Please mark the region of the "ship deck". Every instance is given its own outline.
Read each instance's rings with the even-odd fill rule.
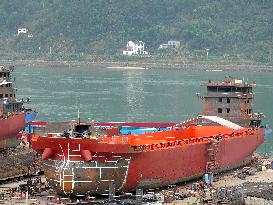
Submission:
[[[132,126],[128,123],[124,126],[120,126],[118,130],[116,126],[113,126],[105,123],[95,125],[90,133],[83,133],[75,132],[71,133],[57,132],[49,132],[44,135],[35,136],[35,133],[32,138],[35,142],[38,138],[38,137],[42,138],[42,141],[46,142],[49,137],[52,140],[58,141],[59,143],[63,142],[74,141],[78,143],[82,141],[85,143],[92,142],[91,144],[118,145],[126,145],[133,147],[153,145],[162,147],[162,144],[166,144],[168,146],[174,146],[183,144],[196,143],[202,143],[211,139],[218,138],[229,138],[247,134],[251,132],[249,128],[244,128],[237,130],[231,128],[226,126],[218,125],[219,126],[211,125],[204,125],[187,124],[185,127],[185,124],[176,124],[175,126],[167,127],[165,123],[164,126],[159,127],[160,123],[156,124],[157,127],[147,126],[151,124],[141,124],[141,126]],[[140,125],[139,123],[136,125]]]

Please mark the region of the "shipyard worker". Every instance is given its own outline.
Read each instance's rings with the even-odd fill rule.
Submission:
[[[8,98],[3,98],[3,104],[8,104]]]
[[[66,129],[63,134],[63,135],[65,138],[69,138],[69,133]]]
[[[67,138],[72,137],[73,137],[73,130],[71,129],[67,129],[69,130],[65,130],[63,135]]]
[[[85,130],[82,134],[83,138],[88,138],[88,130]]]
[[[92,139],[93,139],[93,134],[91,130],[89,133],[89,138]]]
[[[193,185],[191,187],[193,192],[194,190],[194,193],[197,189],[197,186],[195,182],[191,184]]]
[[[222,137],[220,133],[216,136],[215,140],[216,139],[218,143],[220,141]]]
[[[72,138],[73,134],[73,130],[71,129],[68,130],[69,136],[71,136]]]

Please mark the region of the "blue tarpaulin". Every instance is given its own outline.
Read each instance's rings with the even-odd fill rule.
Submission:
[[[34,112],[27,113],[25,117],[25,122],[26,124],[32,121],[36,118],[37,113],[33,111]]]
[[[124,126],[120,131],[121,134],[141,134],[154,132],[159,131],[166,130],[170,130],[170,128],[146,128],[132,127],[128,127]]]

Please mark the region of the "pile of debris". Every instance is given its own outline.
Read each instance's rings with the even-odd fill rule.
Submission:
[[[0,183],[3,183],[11,181],[16,178],[18,178],[26,176],[30,174],[34,174],[38,173],[42,171],[42,164],[41,159],[36,156],[35,152],[34,152],[30,149],[19,149],[21,148],[9,151],[5,151],[0,158]]]

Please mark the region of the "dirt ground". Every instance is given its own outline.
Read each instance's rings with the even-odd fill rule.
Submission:
[[[213,182],[213,187],[216,188],[225,187],[238,186],[242,186],[243,188],[243,184],[247,182],[255,182],[257,183],[262,182],[269,183],[273,183],[273,170],[271,169],[266,169],[268,170],[257,172],[256,171],[255,175],[249,176],[247,176],[245,180],[243,180],[239,178],[234,176],[234,174],[230,173],[220,178],[220,180],[214,183]],[[170,204],[179,205],[187,205],[192,204],[198,201],[198,198],[194,197],[189,197],[183,200],[178,200],[168,204],[172,205]]]
[[[255,175],[246,176],[246,179],[241,179],[234,175],[236,175],[236,171],[232,171],[221,175],[219,179],[215,182],[213,183],[213,187],[216,188],[222,187],[241,186],[244,188],[244,183],[249,182],[254,182],[273,183],[273,170],[271,169],[267,169],[263,171],[256,172]],[[38,202],[42,205],[53,204],[57,204],[52,202],[51,198],[53,198],[57,199],[57,198],[56,194],[48,192],[42,192],[41,196],[32,197],[28,200],[29,204],[38,204]],[[0,203],[7,205],[16,204],[26,204],[26,200],[24,199],[20,199],[20,200],[15,197],[9,197],[7,196],[4,200],[0,201]],[[177,200],[167,204],[174,205],[186,205],[193,204],[198,201],[198,198],[194,197],[189,197],[183,200]],[[21,181],[3,185],[0,186],[0,192],[4,192],[10,188],[14,188],[19,186],[21,184],[25,184],[26,180],[22,181]],[[188,192],[190,188],[192,183],[188,183],[186,186],[182,186],[178,187],[179,191],[184,193]],[[43,182],[45,181],[45,177],[41,178]],[[51,196],[53,197],[48,197]]]

